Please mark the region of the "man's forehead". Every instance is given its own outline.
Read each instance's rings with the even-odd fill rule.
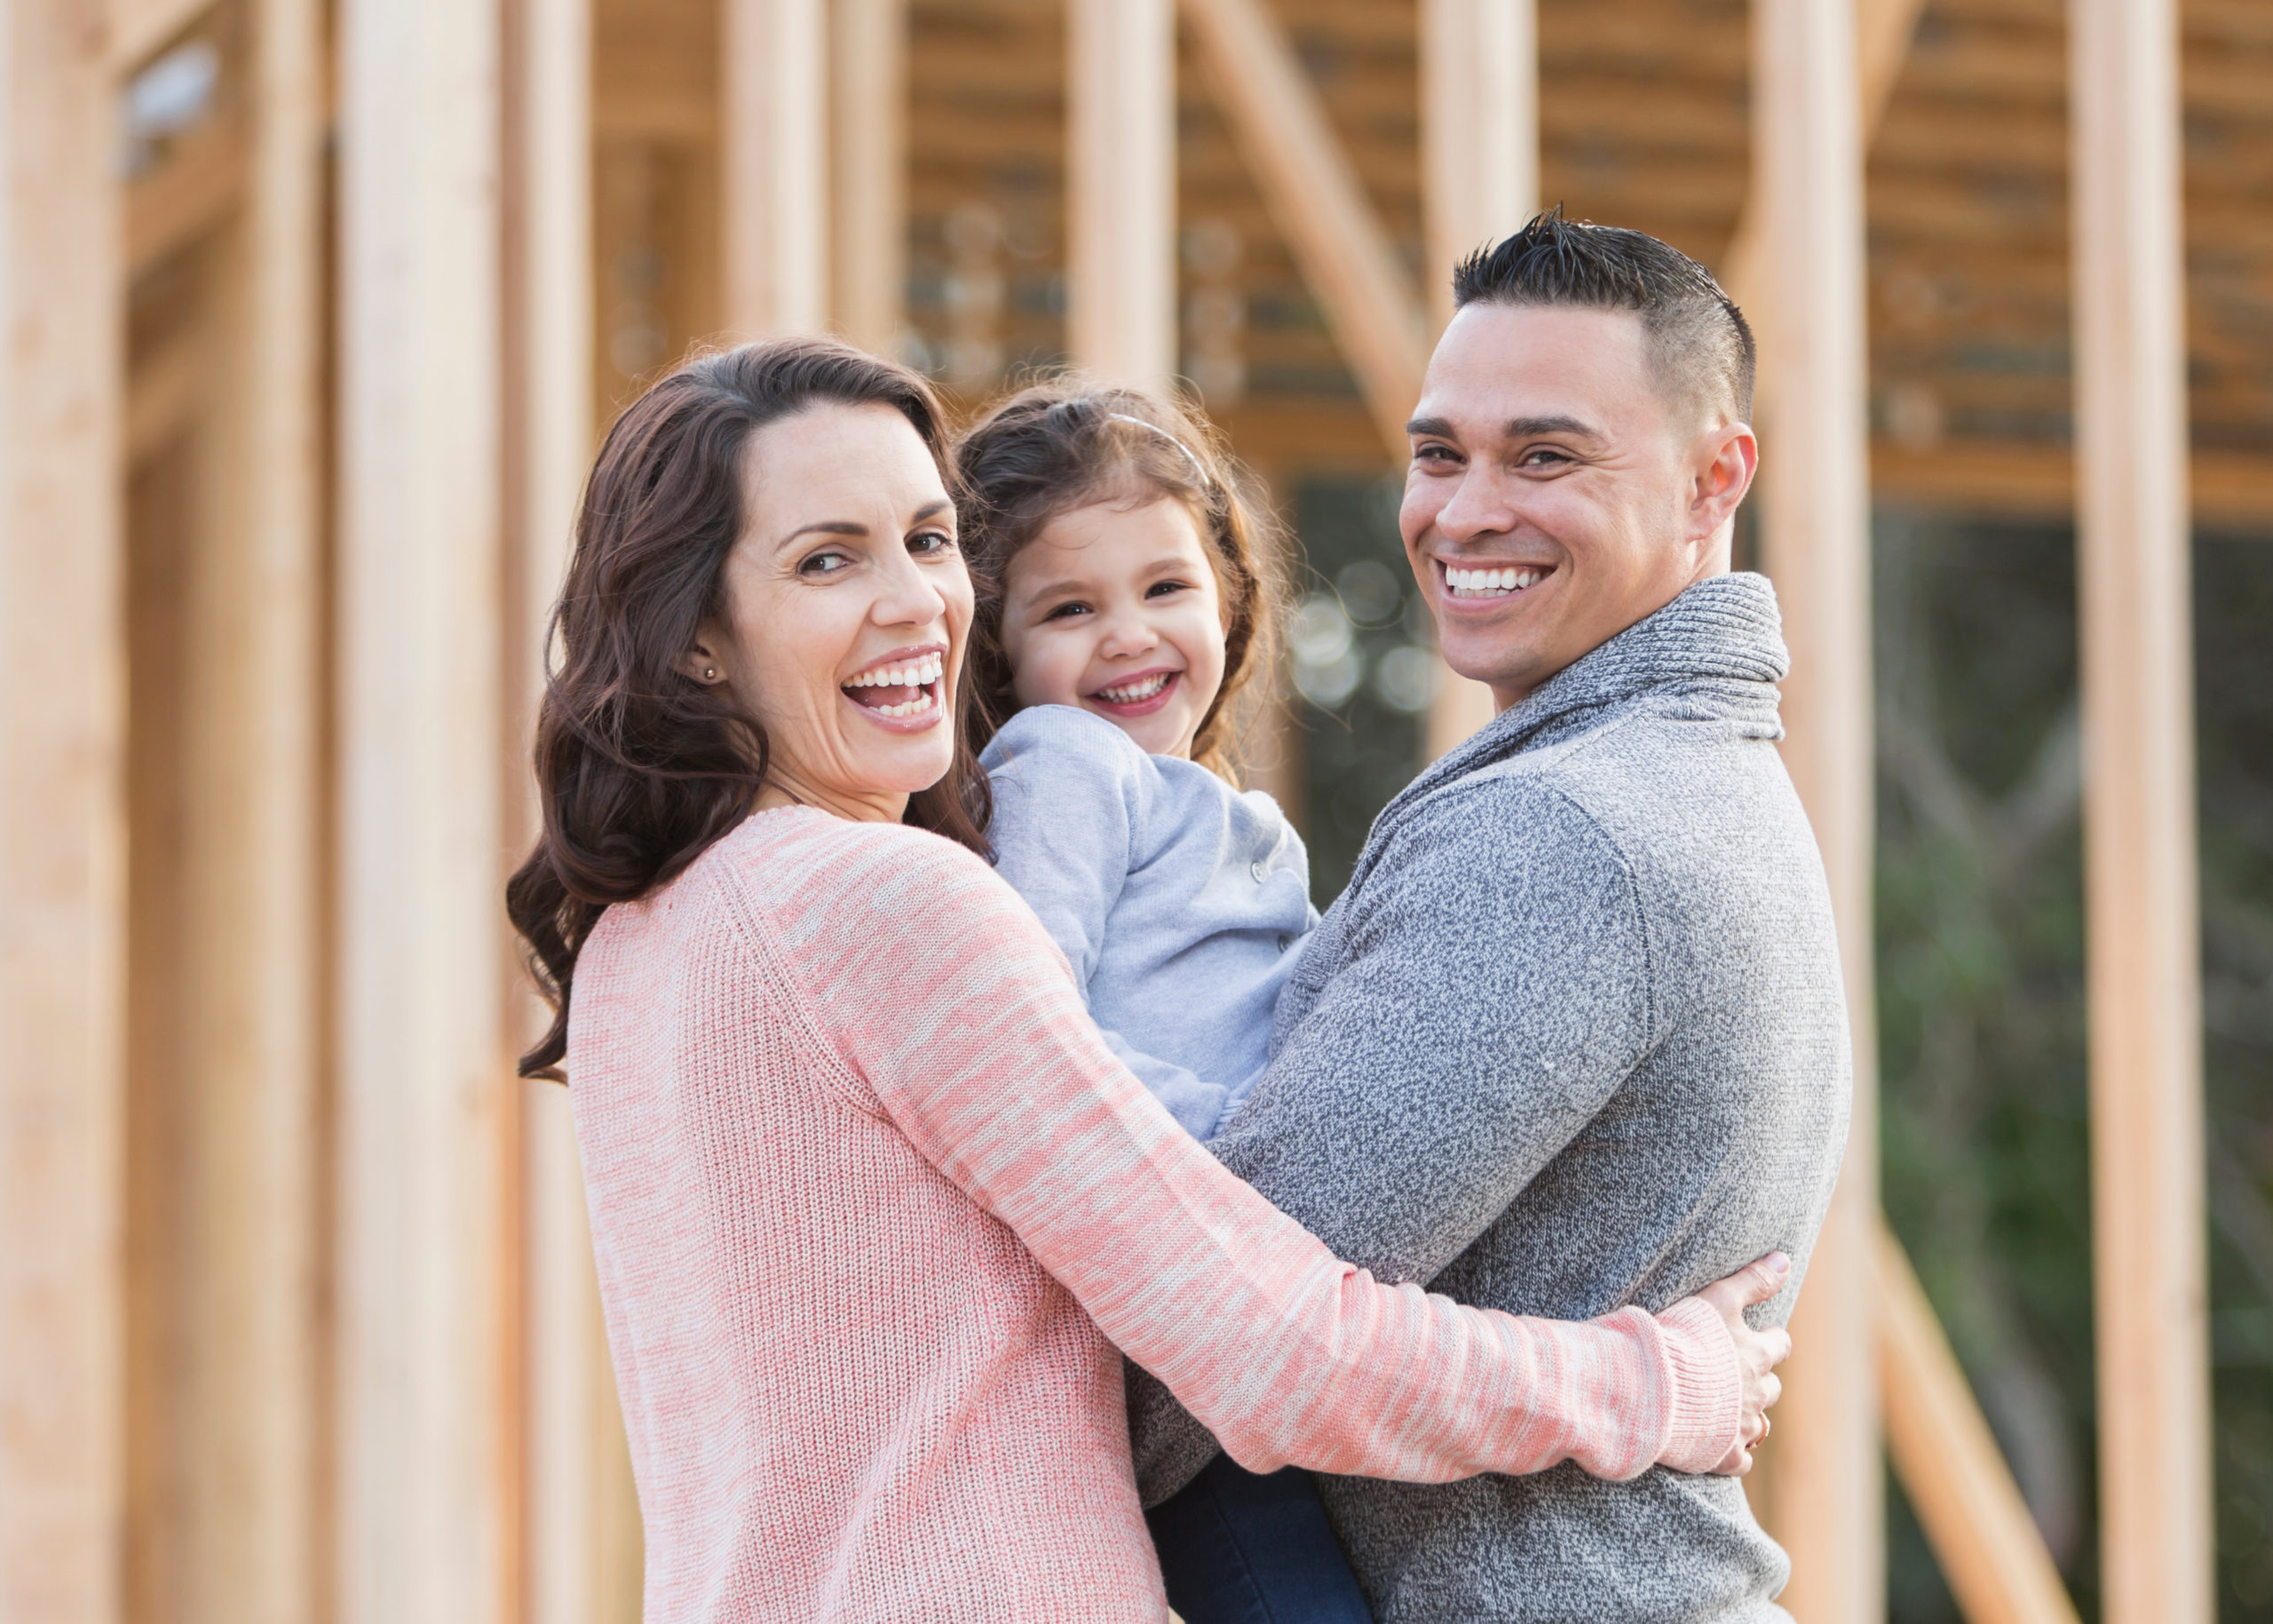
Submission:
[[[1414,418],[1438,424],[1435,431],[1465,437],[1588,432],[1599,434],[1642,415],[1658,415],[1640,318],[1632,312],[1553,307],[1469,305],[1455,314],[1430,360]]]

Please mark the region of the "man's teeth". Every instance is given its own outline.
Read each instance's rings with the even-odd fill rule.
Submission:
[[[1113,703],[1135,703],[1156,696],[1167,685],[1171,673],[1157,673],[1131,683],[1098,691],[1098,697]]]
[[[844,684],[844,687],[884,686],[928,686],[938,682],[943,674],[943,663],[940,655],[930,654],[904,664],[878,668],[860,674]]]
[[[1456,594],[1478,595],[1501,595],[1526,589],[1543,577],[1543,572],[1536,568],[1524,567],[1477,570],[1446,567],[1447,587]]]

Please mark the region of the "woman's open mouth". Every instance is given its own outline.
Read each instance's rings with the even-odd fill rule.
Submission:
[[[940,709],[944,667],[942,655],[935,652],[915,655],[865,670],[842,685],[842,691],[855,703],[883,718],[915,719],[928,717]]]
[[[1090,702],[1113,716],[1130,717],[1150,714],[1165,706],[1181,678],[1181,671],[1155,670],[1126,679],[1085,696]]]
[[[1448,596],[1457,600],[1485,600],[1509,598],[1532,587],[1552,573],[1552,566],[1519,566],[1488,568],[1464,568],[1445,566],[1444,574]]]

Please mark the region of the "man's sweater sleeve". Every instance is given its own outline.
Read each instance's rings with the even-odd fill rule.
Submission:
[[[1554,788],[1530,779],[1488,778],[1436,796],[1405,816],[1319,945],[1333,953],[1327,982],[1211,1149],[1224,1163],[1342,1255],[1387,1279],[1426,1283],[1474,1241],[1601,1109],[1648,1050],[1652,1024],[1648,937],[1632,875],[1614,844],[1589,816]],[[1130,1398],[1139,1475],[1148,1505],[1181,1485],[1209,1456],[1191,1423],[1140,1384]]]

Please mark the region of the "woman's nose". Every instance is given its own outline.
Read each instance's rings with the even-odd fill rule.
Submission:
[[[945,614],[946,600],[938,584],[911,558],[902,554],[895,564],[886,568],[870,617],[879,625],[927,625]]]

